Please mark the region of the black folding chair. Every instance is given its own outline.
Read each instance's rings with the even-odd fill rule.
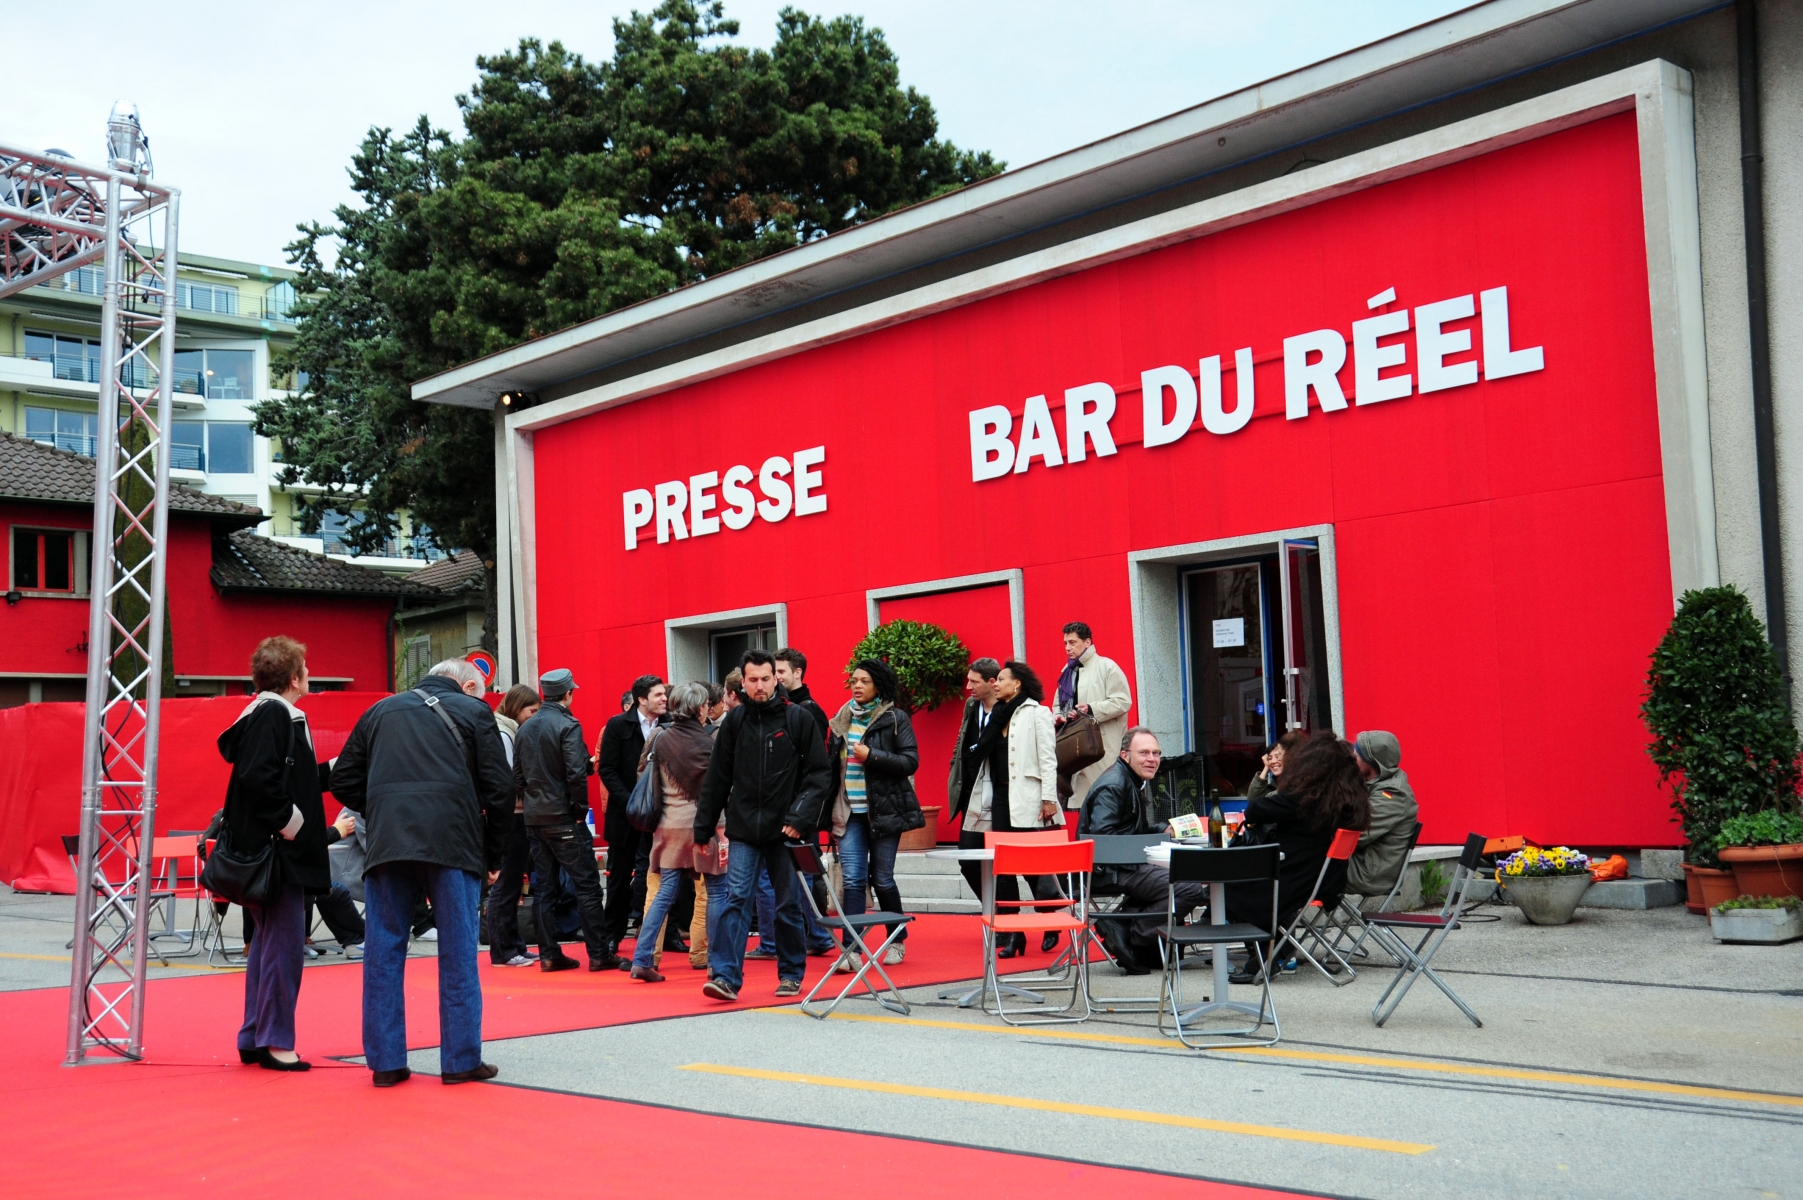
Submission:
[[[1186,1047],[1199,1049],[1274,1044],[1282,1036],[1270,989],[1270,973],[1266,951],[1278,927],[1278,865],[1283,855],[1277,845],[1225,849],[1173,848],[1170,858],[1170,882],[1165,928],[1159,931],[1164,960],[1159,1017],[1160,1034],[1173,1035]],[[1181,949],[1190,946],[1209,946],[1214,956],[1226,956],[1228,944],[1251,943],[1258,966],[1262,996],[1258,1007],[1231,1001],[1225,993],[1185,1009],[1182,999]],[[1184,882],[1223,884],[1238,882],[1269,882],[1271,889],[1271,918],[1266,928],[1246,922],[1179,925],[1176,904],[1176,884]],[[1204,1042],[1192,1039],[1184,1024],[1219,1011],[1254,1016],[1256,1023],[1243,1029],[1215,1030],[1201,1035],[1223,1040]],[[1273,1028],[1270,1038],[1259,1039],[1258,1032],[1268,1023]],[[1165,1025],[1168,1011],[1172,1025]]]
[[[1487,840],[1482,834],[1469,834],[1442,910],[1437,913],[1375,913],[1364,916],[1374,941],[1398,962],[1399,970],[1371,1012],[1376,1025],[1382,1027],[1419,977],[1425,976],[1440,990],[1478,1027],[1483,1027],[1480,1019],[1428,964],[1450,932],[1457,928],[1464,912],[1468,893],[1476,880]],[[1421,938],[1411,947],[1400,930],[1420,931]]]
[[[1273,963],[1281,960],[1286,946],[1291,947],[1336,987],[1343,986],[1357,977],[1351,965],[1334,947],[1329,937],[1320,894],[1327,874],[1333,863],[1347,861],[1358,844],[1361,831],[1354,829],[1338,829],[1322,864],[1309,898],[1284,927],[1271,953]],[[1309,951],[1310,942],[1338,968],[1336,972]]]
[[[881,958],[906,925],[914,920],[913,915],[884,912],[849,915],[845,913],[843,902],[822,862],[818,844],[791,841],[785,845],[798,872],[817,876],[825,883],[835,915],[822,912],[810,887],[799,887],[821,927],[831,930],[844,930],[863,959],[862,964],[839,994],[817,1012],[809,1006],[833,978],[835,969],[829,965],[821,979],[800,1003],[801,1011],[812,1017],[824,1020],[861,982],[870,997],[887,1010],[906,1016],[911,1009],[881,965]],[[872,951],[862,936],[865,930],[893,924],[886,938]],[[867,977],[874,970],[887,989],[887,995],[872,985]]]
[[[1092,906],[1088,916],[1088,927],[1082,936],[1110,962],[1116,961],[1102,940],[1097,925],[1100,920],[1119,921],[1124,929],[1131,920],[1151,917],[1166,918],[1166,909],[1142,910],[1124,906],[1124,894],[1117,889],[1097,887],[1092,878]],[[1168,835],[1161,833],[1121,835],[1082,835],[1078,840],[1092,841],[1095,846],[1094,867],[1135,867],[1146,865],[1145,849],[1167,841]],[[1111,1013],[1159,1011],[1163,994],[1148,996],[1095,998],[1093,994],[1088,998],[1092,1008]],[[1094,905],[1111,901],[1113,905],[1105,911]]]

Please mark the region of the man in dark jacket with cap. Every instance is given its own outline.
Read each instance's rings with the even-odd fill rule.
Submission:
[[[1409,842],[1418,819],[1418,805],[1407,775],[1399,766],[1401,754],[1399,740],[1388,731],[1364,731],[1357,735],[1354,748],[1361,775],[1367,782],[1371,807],[1371,820],[1348,864],[1345,891],[1355,904],[1358,897],[1385,897],[1407,865]]]
[[[498,1069],[481,1061],[482,998],[477,976],[477,913],[484,874],[492,875],[501,862],[512,813],[514,787],[497,723],[481,696],[485,681],[470,663],[448,659],[434,666],[416,689],[391,696],[370,707],[357,722],[333,768],[330,783],[336,799],[363,816],[366,856],[364,883],[367,923],[363,977],[363,1038],[365,1055],[378,1087],[392,1086],[408,1078],[403,979],[411,916],[421,895],[430,899],[437,916],[441,1078],[446,1084],[493,1078]]]
[[[520,726],[516,735],[514,772],[536,872],[546,885],[534,902],[542,971],[552,972],[573,969],[580,964],[561,950],[552,915],[562,896],[559,867],[567,873],[576,894],[590,972],[616,968],[620,962],[607,937],[602,893],[592,834],[586,822],[590,761],[581,725],[568,708],[576,684],[568,668],[544,673],[539,684],[544,705]]]
[[[760,868],[768,869],[776,897],[777,996],[798,995],[806,963],[803,926],[798,906],[798,878],[784,840],[815,836],[832,781],[832,769],[812,714],[777,695],[773,656],[765,650],[749,650],[740,659],[746,700],[725,715],[702,787],[695,819],[696,842],[705,845],[724,809],[730,849],[728,871],[730,897],[709,949],[710,978],[702,989],[709,997],[732,1002],[740,989],[748,926]]]

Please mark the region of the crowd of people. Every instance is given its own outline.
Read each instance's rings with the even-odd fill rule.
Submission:
[[[845,914],[903,913],[894,871],[901,838],[927,822],[914,786],[921,750],[893,668],[879,658],[857,660],[847,678],[850,696],[830,718],[808,689],[805,653],[749,649],[721,684],[637,677],[593,746],[571,707],[579,682],[564,668],[507,691],[491,711],[482,676],[463,659],[435,664],[414,688],[383,699],[360,717],[338,757],[318,762],[300,698],[309,690],[304,645],[276,636],[259,644],[251,660],[255,696],[218,744],[233,773],[219,824],[235,847],[270,846],[282,884],[272,900],[244,906],[247,968],[240,1059],[276,1071],[304,1071],[293,1026],[312,904],[342,945],[362,945],[364,1052],[378,1088],[408,1079],[402,975],[410,938],[429,928],[438,941],[441,1079],[448,1084],[493,1078],[498,1069],[482,1061],[477,949],[485,936],[494,966],[627,971],[634,982],[665,983],[664,954],[686,954],[710,999],[736,1001],[749,957],[775,960],[778,998],[799,994],[809,956],[832,957],[831,970],[854,973],[863,965],[849,931],[841,945],[817,919],[827,908],[824,882],[797,872],[788,844],[830,838]],[[1052,694],[1027,662],[979,656],[968,667],[964,710],[949,765],[948,804],[962,847],[982,847],[987,833],[1062,828],[1073,810],[1079,836],[1160,832],[1155,790],[1163,753],[1152,729],[1126,726],[1133,696],[1120,665],[1096,652],[1090,626],[1077,621],[1063,627],[1066,658]],[[1364,830],[1358,852],[1329,871],[1321,898],[1385,894],[1402,869],[1417,810],[1393,734],[1371,731],[1349,744],[1331,733],[1292,731],[1273,744],[1248,792],[1247,834],[1284,848],[1278,905],[1286,921],[1309,899],[1336,829]],[[1096,868],[1093,892],[1121,897],[1123,911],[1163,913],[1169,872],[1148,865]],[[1099,922],[1106,951],[1129,974],[1154,969],[1161,915]],[[1103,754],[1080,769],[1059,770],[1060,730],[1091,718]],[[1234,885],[1226,893],[1229,920],[1269,920],[1270,886]],[[355,877],[333,879],[327,847],[355,841]],[[1180,913],[1204,907],[1203,888],[1183,883],[1176,892]],[[1037,899],[1058,898],[1061,884],[1049,875],[1026,881]],[[995,880],[997,901],[1020,901],[1016,879]],[[884,953],[890,965],[906,956],[905,926]],[[1026,954],[1024,936],[998,943],[998,958]],[[590,817],[590,775],[606,796],[603,812]],[[325,792],[343,805],[334,823],[325,822]],[[591,820],[608,846],[603,880]],[[584,942],[586,963],[564,953],[564,941]],[[1039,951],[1055,952],[1059,935],[1046,933]],[[536,952],[520,924],[530,911]]]

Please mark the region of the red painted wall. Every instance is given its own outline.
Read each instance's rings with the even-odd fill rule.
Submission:
[[[1433,842],[1457,841],[1470,829],[1590,843],[1675,844],[1677,837],[1645,756],[1637,710],[1647,655],[1670,618],[1671,604],[1634,117],[1628,113],[1245,226],[1050,281],[568,423],[537,434],[540,660],[594,682],[577,703],[592,732],[632,675],[664,665],[664,618],[787,600],[791,639],[816,659],[812,688],[832,708],[839,664],[866,627],[864,589],[1013,567],[1024,568],[1029,658],[1049,677],[1062,662],[1058,628],[1072,618],[1091,622],[1101,649],[1135,674],[1126,555],[1129,551],[1328,522],[1336,527],[1346,729],[1387,728],[1400,736]],[[1366,299],[1390,287],[1411,307],[1506,285],[1515,347],[1544,346],[1544,371],[1286,420],[1282,339],[1367,317]],[[622,492],[824,444],[827,512],[666,544],[623,548]],[[1117,455],[973,484],[967,414],[998,403],[1020,415],[1027,396],[1048,396],[1061,435],[1064,389],[1100,380],[1118,392]],[[1140,444],[1139,372],[1245,347],[1256,351],[1257,410],[1247,428],[1148,450]],[[950,745],[922,747],[929,763],[948,757]],[[1350,354],[1341,385],[1354,392]]]
[[[347,689],[386,691],[391,685],[388,622],[394,602],[382,599],[301,595],[220,594],[211,581],[212,553],[210,523],[192,518],[171,518],[167,578],[176,675],[202,677],[247,675],[250,654],[262,637],[285,633],[309,646],[309,669],[314,676],[348,678]],[[22,598],[16,605],[0,605],[0,673],[84,674],[89,605],[85,599]],[[86,529],[91,516],[85,509],[15,504],[0,505],[0,526]]]

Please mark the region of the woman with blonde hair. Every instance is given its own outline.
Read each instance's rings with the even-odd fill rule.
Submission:
[[[707,877],[706,923],[711,933],[726,895],[717,876],[723,867],[719,832],[704,845],[695,843],[694,823],[701,784],[710,763],[714,744],[711,731],[702,723],[710,699],[706,685],[690,681],[678,685],[669,692],[670,723],[653,734],[642,753],[638,768],[641,773],[655,765],[662,794],[662,812],[651,842],[647,888],[648,901],[642,917],[631,966],[631,979],[654,984],[666,979],[658,970],[664,927],[683,878]]]

